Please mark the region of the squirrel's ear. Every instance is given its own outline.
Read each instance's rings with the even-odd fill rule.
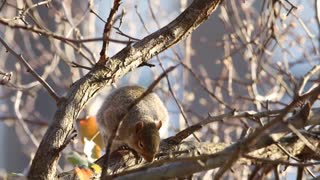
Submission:
[[[140,132],[143,128],[144,126],[144,122],[142,121],[140,121],[136,123],[135,127],[136,133]]]
[[[162,121],[160,120],[156,121],[155,120],[156,128],[159,130],[160,129],[162,125]]]

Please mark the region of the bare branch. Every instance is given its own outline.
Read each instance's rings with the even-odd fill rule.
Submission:
[[[106,64],[106,66],[96,66],[85,76],[73,84],[68,93],[65,99],[60,102],[52,123],[44,136],[35,156],[27,178],[34,179],[51,179],[55,178],[56,166],[61,153],[57,152],[72,129],[73,122],[87,102],[95,95],[98,90],[105,86],[110,84],[121,77],[128,72],[134,69],[143,62],[147,61],[151,58],[175,44],[184,38],[209,17],[220,3],[220,0],[204,0],[200,1],[195,1],[182,13],[174,20],[166,26],[132,45],[128,46],[111,58]]]
[[[103,34],[103,39],[102,48],[100,52],[100,58],[98,62],[98,64],[103,65],[105,64],[108,57],[108,49],[110,36],[112,28],[114,21],[115,15],[120,5],[120,0],[114,0],[114,3],[112,8],[110,11],[109,16],[106,23],[105,24]]]
[[[290,166],[302,167],[309,166],[319,165],[320,163],[320,162],[303,163],[294,163],[286,161],[278,160],[274,160],[263,158],[254,157],[249,155],[243,155],[243,157],[253,160],[262,162],[266,163],[275,164],[280,164]]]
[[[18,59],[20,63],[24,65],[27,69],[27,71],[31,73],[44,87],[55,101],[58,103],[60,99],[56,92],[52,89],[48,83],[40,77],[40,76],[30,65],[24,58],[20,53],[20,55],[15,52],[12,48],[10,48],[8,44],[0,37],[0,41],[6,48],[9,51]]]
[[[9,27],[18,29],[22,29],[35,33],[47,36],[48,37],[52,37],[56,39],[60,40],[64,42],[70,42],[75,44],[86,43],[90,42],[103,41],[104,38],[102,37],[97,38],[81,39],[73,39],[50,32],[43,29],[41,29],[35,26],[25,25],[15,24],[6,19],[2,18],[0,18],[0,23]],[[123,44],[127,44],[130,42],[126,41],[119,40],[107,38],[108,41]]]
[[[199,156],[193,154],[185,158],[179,158],[160,160],[149,165],[145,165],[139,168],[136,167],[132,170],[127,171],[114,175],[118,179],[122,179],[139,177],[139,179],[146,179],[151,176],[155,179],[186,176],[194,173],[215,168],[220,167],[230,160],[230,154],[235,154],[241,148],[243,153],[249,153],[249,156],[243,155],[245,157],[257,157],[262,158],[267,161],[266,158],[271,159],[279,159],[273,162],[278,164],[285,163],[282,160],[287,159],[287,155],[275,144],[271,146],[274,148],[267,147],[274,142],[264,139],[270,135],[261,136],[259,140],[261,143],[252,145],[249,152],[244,152],[244,147],[241,145],[256,133],[252,133],[247,139],[235,143],[231,145],[223,144],[217,144],[210,146],[206,143],[191,143],[196,147],[187,147],[187,149],[201,152]],[[290,154],[295,156],[303,152],[301,145],[302,141],[300,140],[296,141],[288,140],[293,137],[285,137],[279,141],[282,146],[289,147]],[[316,118],[318,123],[320,122],[320,112],[318,108],[313,110],[309,119],[303,126],[306,126],[315,123],[310,119]],[[297,117],[291,120],[293,124],[300,124],[297,122],[304,122],[303,118]],[[172,148],[167,148],[168,144],[163,144],[162,150],[172,150]],[[303,166],[316,165],[311,163],[306,163],[301,165]],[[313,143],[318,142],[314,145],[319,146],[319,142],[316,138]],[[243,163],[243,159],[237,159],[237,163]],[[281,129],[286,128],[286,124],[281,124]],[[187,142],[183,142],[179,146],[183,147],[185,143],[191,145]],[[129,164],[130,164],[126,156],[124,161]],[[293,142],[297,145],[288,145]],[[260,132],[261,127],[256,130]],[[271,151],[273,153],[267,153],[267,151]],[[119,158],[114,160],[119,162]],[[283,132],[289,132],[288,129]],[[180,151],[184,149],[178,148]],[[278,150],[275,152],[273,148]],[[283,154],[280,156],[277,153]],[[279,157],[282,157],[280,162]],[[300,164],[293,164],[298,166]],[[296,135],[294,138],[297,139]]]

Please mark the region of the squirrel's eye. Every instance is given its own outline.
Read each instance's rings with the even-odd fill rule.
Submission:
[[[141,150],[144,146],[142,142],[143,141],[139,141],[138,144],[139,148],[141,148]]]

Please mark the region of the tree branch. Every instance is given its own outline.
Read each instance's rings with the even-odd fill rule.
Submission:
[[[112,8],[110,11],[110,13],[106,23],[105,23],[103,35],[103,39],[102,48],[100,52],[100,58],[98,63],[101,65],[104,65],[106,61],[107,57],[108,59],[108,54],[109,40],[112,28],[112,26],[114,22],[115,14],[117,11],[120,5],[120,0],[114,0],[114,3]]]
[[[181,40],[191,33],[196,28],[210,16],[221,2],[221,0],[195,0],[189,7],[174,20],[166,26],[148,36],[136,43],[128,46],[115,55],[107,62],[105,66],[96,65],[87,75],[80,79],[72,85],[64,100],[60,101],[52,123],[47,130],[34,157],[28,176],[29,179],[53,179],[56,175],[56,168],[60,156],[59,149],[72,129],[73,123],[86,103],[103,87],[110,84],[138,66],[142,63],[147,61],[152,57],[167,49]]]
[[[93,38],[83,39],[76,39],[68,38],[62,35],[57,34],[43,29],[41,29],[35,26],[28,25],[24,25],[16,24],[12,23],[12,20],[4,19],[5,18],[0,18],[0,24],[2,24],[12,28],[21,29],[35,33],[37,33],[48,37],[52,37],[55,39],[62,40],[60,41],[66,42],[70,42],[74,44],[84,43],[100,41],[102,41],[105,39],[102,37]],[[108,41],[121,44],[128,44],[129,41],[126,41],[114,39],[109,39],[108,37]]]
[[[226,143],[213,143],[183,142],[176,147],[161,143],[163,144],[161,149],[166,152],[175,151],[181,151],[188,150],[187,156],[176,158],[160,160],[148,165],[143,164],[135,165],[133,159],[134,159],[133,155],[124,157],[120,160],[118,156],[113,160],[110,166],[110,169],[115,171],[118,167],[123,167],[121,163],[122,162],[126,164],[126,168],[132,169],[112,176],[113,178],[120,179],[128,179],[132,178],[147,179],[152,176],[152,179],[165,179],[177,177],[182,177],[193,174],[198,172],[221,167],[230,159],[230,154],[234,154],[241,147],[242,143],[247,141],[250,137],[230,145]],[[258,138],[260,143],[251,146],[249,152],[243,152],[244,154],[248,153],[250,157],[256,157],[268,159],[286,160],[288,156],[286,153],[270,140],[270,134],[266,134]],[[303,149],[309,149],[304,143],[303,141],[296,136],[289,137],[283,137],[277,141],[283,146],[294,156],[303,154],[305,150]],[[320,123],[320,108],[316,108],[311,111],[310,116],[307,121],[299,116],[295,116],[291,120],[291,124],[298,124],[297,128],[301,128],[305,126],[312,125]],[[275,133],[288,133],[289,131],[286,124],[279,124],[279,130],[278,128]],[[319,139],[313,139],[308,136],[308,140],[312,142],[315,146],[319,147]],[[245,161],[241,158],[234,163],[249,164],[253,163],[250,161]],[[315,158],[315,159],[319,158],[319,154],[315,157],[313,157],[310,153],[308,157],[303,158]],[[311,164],[303,164],[307,166]],[[130,164],[131,161],[134,165]]]
[[[0,42],[4,45],[7,50],[8,51],[14,55],[19,61],[22,64],[27,68],[27,72],[30,72],[44,87],[55,101],[57,103],[58,103],[60,99],[56,92],[53,89],[45,80],[40,77],[40,76],[30,65],[24,58],[22,55],[17,53],[0,37]]]

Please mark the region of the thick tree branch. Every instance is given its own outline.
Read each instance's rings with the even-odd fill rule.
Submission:
[[[289,105],[285,107],[281,113],[276,117],[272,119],[269,123],[255,130],[255,132],[251,134],[245,139],[237,143],[229,148],[230,152],[229,153],[233,155],[231,158],[226,159],[229,165],[220,169],[215,175],[215,179],[221,178],[225,171],[229,168],[231,168],[232,164],[237,161],[240,156],[235,156],[235,154],[241,154],[245,153],[264,147],[266,142],[272,143],[277,141],[284,136],[286,132],[290,131],[290,130],[299,136],[299,133],[293,131],[293,129],[305,127],[303,125],[307,121],[310,111],[310,109],[316,98],[320,93],[320,85],[319,85],[313,89],[309,92],[301,96],[297,96]],[[299,112],[298,112],[290,119],[284,118],[288,113],[302,101],[303,102],[307,100],[309,100]],[[271,132],[276,133],[276,136],[269,137]],[[302,121],[292,121],[296,119],[302,119]]]
[[[135,165],[135,160],[132,154],[127,154],[123,156],[119,155],[120,156],[114,155],[112,158],[112,167],[120,171],[124,170],[128,170],[111,176],[114,179],[167,179],[179,177],[184,177],[199,172],[221,167],[225,162],[225,158],[231,155],[223,150],[231,145],[227,143],[213,143],[201,142],[203,143],[186,141],[173,148],[181,153],[167,153],[174,157],[178,154],[179,158],[163,158],[151,164],[143,164]],[[273,144],[243,155],[235,164],[248,165],[254,165],[264,163],[275,165],[279,164],[281,165],[300,166],[307,166],[318,165],[319,162],[311,163],[293,163],[287,160],[289,159],[288,155],[275,144]],[[305,155],[305,151],[309,149],[295,136],[289,136],[291,137],[282,138],[279,143],[285,148],[287,149],[292,156],[304,156],[304,159],[315,158],[310,154]],[[73,169],[72,171],[62,173],[58,176],[62,180],[74,180],[79,178]],[[309,140],[319,147],[319,138],[314,138],[308,137]],[[315,159],[319,158],[319,153],[318,155]]]
[[[221,1],[222,0],[196,0],[181,14],[169,24],[138,42],[123,49],[109,60],[105,66],[96,66],[85,76],[72,85],[64,100],[63,100],[58,104],[58,108],[55,114],[52,122],[44,136],[36,153],[27,178],[34,179],[54,179],[56,173],[56,169],[60,154],[59,150],[65,140],[72,129],[73,123],[86,103],[103,87],[110,84],[138,66],[142,63],[147,61],[152,57],[165,50],[181,40],[189,34],[212,14]]]
[[[179,177],[186,175],[190,175],[198,172],[223,166],[226,160],[230,157],[231,151],[235,151],[235,147],[239,147],[245,139],[234,144],[226,143],[189,142],[191,141],[180,142],[192,133],[200,129],[203,124],[199,123],[189,127],[173,136],[166,139],[162,140],[160,147],[161,151],[156,157],[161,159],[151,164],[143,164],[145,163],[136,164],[136,160],[133,154],[129,151],[125,150],[114,154],[110,158],[108,165],[109,171],[115,173],[110,177],[117,178],[150,178],[151,176],[156,179]],[[272,164],[291,164],[286,160],[290,157],[299,156],[302,160],[307,159],[320,159],[320,153],[314,153],[309,147],[305,145],[304,141],[295,136],[291,136],[282,138],[278,138],[275,144],[271,137],[277,137],[281,134],[287,134],[291,130],[287,127],[287,123],[283,123],[279,122],[280,124],[259,139],[260,143],[255,144],[247,154],[245,153],[242,155],[248,160],[241,158],[234,163],[239,164],[252,164],[256,162],[268,162]],[[306,126],[316,125],[320,123],[320,108],[315,108],[310,111],[309,117],[306,120],[304,116],[295,115],[290,118],[288,123],[294,124],[296,128],[302,128]],[[319,137],[313,137],[313,135],[302,131],[305,136],[314,146],[319,147]],[[239,112],[238,114],[225,114],[228,116],[220,115],[216,117],[224,117],[224,121],[238,117],[249,117],[244,113]],[[71,178],[69,176],[76,176],[73,171],[62,174],[61,179]],[[211,158],[214,164],[204,164],[204,167],[196,161],[208,162]],[[102,166],[105,155],[95,163]],[[280,115],[282,110],[277,110],[269,114],[279,113]],[[304,164],[293,164],[303,166],[313,164],[308,163]],[[265,116],[264,113],[254,113]],[[169,174],[163,172],[168,170]],[[280,144],[282,148],[278,148]],[[187,161],[188,165],[185,164]]]
[[[162,143],[162,149],[164,152],[177,151],[188,151],[187,156],[182,158],[165,160],[161,160],[146,166],[142,164],[138,165],[134,165],[134,159],[133,155],[125,156],[120,159],[116,157],[111,164],[110,169],[113,171],[119,167],[123,167],[120,161],[127,165],[126,167],[133,170],[114,175],[113,178],[118,177],[115,179],[132,179],[130,178],[149,179],[152,175],[152,179],[164,179],[178,177],[182,177],[193,174],[198,172],[216,168],[223,166],[233,153],[243,145],[241,144],[251,138],[249,137],[232,145],[225,143],[212,143],[184,142],[177,146],[172,146]],[[247,153],[251,156],[262,158],[286,160],[289,156],[275,144],[274,141],[270,140],[270,134],[264,134],[259,139],[259,143],[252,145]],[[290,154],[294,156],[299,155],[303,155],[305,150],[309,149],[302,140],[301,140],[296,136],[292,137],[285,137],[277,140],[281,145],[290,151]],[[311,111],[308,119],[306,120],[300,116],[295,116],[290,119],[290,124],[295,124],[297,128],[301,128],[305,126],[312,125],[320,123],[320,109],[316,108]],[[280,133],[285,134],[290,132],[285,123],[280,123],[277,129],[274,129],[275,133],[279,134]],[[319,139],[307,138],[317,147],[319,147]],[[252,161],[246,161],[243,159],[238,159],[236,163],[241,163],[250,164]],[[306,156],[303,158],[313,158],[318,159],[320,155],[316,152],[317,156],[313,157],[310,152],[310,156]],[[132,163],[130,167],[130,162]]]
[[[179,146],[185,146],[189,149],[193,149],[202,153],[204,153],[198,156],[194,152],[194,156],[176,159],[166,159],[157,161],[153,164],[126,172],[115,175],[113,178],[118,180],[127,179],[137,179],[141,180],[146,179],[151,179],[155,180],[160,179],[167,179],[179,177],[184,177],[195,173],[212,169],[217,168],[222,166],[230,156],[230,152],[225,149],[228,149],[228,144],[223,143],[219,144],[215,143],[210,143],[184,142]],[[282,164],[282,162],[287,161],[288,156],[281,150],[275,145],[271,145],[264,148],[250,152],[248,157],[256,157],[260,158],[267,159],[273,164]],[[303,143],[295,137],[291,137],[284,140],[282,144],[286,148],[290,149],[290,153],[294,155],[298,155],[303,152],[304,148]],[[260,161],[241,158],[235,164],[250,165],[258,163]],[[319,145],[318,139],[313,141]],[[219,151],[224,148],[225,150]]]

